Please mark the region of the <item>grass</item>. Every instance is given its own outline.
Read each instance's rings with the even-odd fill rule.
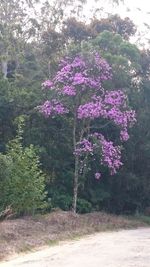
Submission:
[[[33,247],[25,243],[23,244],[22,245],[19,250],[20,253],[31,252],[33,248],[31,248]]]
[[[46,245],[51,246],[55,246],[59,244],[59,240],[47,240],[46,243]]]
[[[139,220],[137,221],[142,222],[150,226],[150,216],[140,215],[136,215],[132,217],[134,218],[132,219]]]

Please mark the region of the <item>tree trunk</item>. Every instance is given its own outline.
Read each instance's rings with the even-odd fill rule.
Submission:
[[[77,205],[78,188],[79,172],[79,156],[75,154],[75,162],[74,177],[74,182],[73,193],[73,197],[72,210],[75,214],[76,213]],[[76,111],[75,109],[74,116],[73,131],[73,141],[74,153],[76,149],[77,140],[76,142],[76,132],[77,122]]]
[[[77,154],[75,157],[75,166],[74,177],[74,181],[73,196],[73,205],[72,209],[74,213],[76,213],[77,205],[78,188],[78,184],[79,172],[79,157]]]
[[[8,62],[6,60],[2,60],[1,62],[2,68],[3,78],[6,79],[7,79],[8,66]]]

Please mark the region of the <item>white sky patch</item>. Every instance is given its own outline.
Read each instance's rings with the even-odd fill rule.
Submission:
[[[150,0],[124,0],[124,3],[120,3],[119,5],[112,5],[112,1],[108,0],[102,0],[97,2],[96,4],[94,0],[88,0],[87,2],[87,6],[84,10],[86,22],[90,16],[90,9],[92,9],[92,7],[96,8],[103,8],[103,12],[101,12],[99,16],[98,14],[98,19],[102,17],[106,17],[107,14],[117,14],[122,18],[129,17],[134,23],[137,27],[137,32],[136,37],[134,37],[131,41],[144,46],[149,46],[150,34]]]
[[[94,8],[103,8],[105,12],[110,14],[110,13],[114,14],[115,13],[119,14],[121,17],[125,17],[127,16],[131,18],[136,24],[141,25],[144,23],[146,23],[150,24],[150,0],[124,0],[124,4],[120,3],[119,5],[112,5],[113,0],[96,0],[98,1],[92,0],[87,0],[87,3],[85,7],[84,8],[84,14],[87,19],[89,18],[91,12],[90,10]],[[49,4],[50,3],[54,2],[52,0],[48,0]],[[74,1],[75,6],[76,5],[78,1]],[[41,0],[41,3],[45,2],[45,0]]]
[[[129,17],[134,23],[137,27],[137,35],[133,40],[134,43],[136,41],[138,44],[140,39],[140,43],[144,46],[147,47],[149,46],[150,34],[150,1],[148,0],[125,0],[124,2],[124,6],[123,4],[121,4],[112,9],[112,13],[116,13],[120,15],[122,17]]]
[[[138,39],[140,39],[140,43],[147,44],[150,39],[150,0],[124,0],[124,5],[122,2],[118,5],[112,5],[113,1],[109,0],[87,0],[87,4],[84,6],[83,13],[83,17],[79,16],[80,19],[84,19],[85,22],[88,23],[92,17],[93,12],[96,8],[98,9],[102,9],[102,11],[98,13],[97,14],[97,18],[100,19],[107,16],[107,14],[117,14],[122,18],[129,17],[134,23],[137,27],[138,31],[136,38],[134,38],[133,42],[138,42]],[[67,10],[68,17],[71,16],[69,9]],[[75,6],[78,2],[79,1],[74,1]],[[51,2],[52,4],[52,0],[48,0],[50,4]],[[45,0],[41,0],[41,3],[46,1]]]

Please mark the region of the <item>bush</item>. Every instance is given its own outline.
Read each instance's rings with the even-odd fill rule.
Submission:
[[[58,208],[58,207],[63,210],[66,211],[70,210],[72,206],[72,197],[70,195],[66,195],[62,194],[63,195],[58,195],[56,194],[52,200],[52,204],[54,208]]]
[[[18,137],[12,141],[9,145],[6,157],[5,155],[0,155],[0,203],[1,209],[5,209],[7,206],[11,206],[12,210],[18,215],[27,214],[32,214],[36,211],[40,209],[44,209],[46,205],[45,199],[46,195],[45,190],[45,178],[41,170],[40,171],[39,159],[32,145],[26,148],[23,148],[20,141],[22,140]]]
[[[92,208],[92,207],[91,203],[84,199],[80,199],[80,197],[77,201],[77,212],[83,214],[83,213],[87,213],[91,212]]]
[[[61,195],[55,195],[55,196],[52,200],[52,204],[54,208],[58,208],[59,207],[61,209],[66,211],[71,210],[72,206],[72,197],[69,195],[59,194]],[[91,212],[92,208],[92,207],[91,203],[86,200],[82,199],[79,198],[77,201],[77,212],[80,213],[87,213]]]
[[[8,179],[10,172],[10,166],[9,161],[7,157],[8,156],[6,156],[2,154],[0,154],[0,212],[4,210],[5,208],[5,204],[4,204],[6,200],[6,191],[5,191],[7,183],[8,183]]]

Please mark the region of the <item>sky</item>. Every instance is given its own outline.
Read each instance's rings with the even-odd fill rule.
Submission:
[[[140,36],[141,43],[146,46],[147,46],[147,39],[150,39],[150,29],[149,29],[144,25],[147,24],[150,26],[150,0],[124,0],[124,3],[120,3],[119,5],[114,5],[110,4],[110,0],[102,0],[96,5],[100,6],[100,2],[104,9],[104,12],[114,14],[119,14],[122,18],[129,17],[134,23],[137,27],[138,31],[136,38],[134,38],[133,42],[138,42],[139,34],[139,32],[141,37],[142,35],[142,39]],[[87,9],[86,11],[85,9],[85,13],[88,14],[87,10],[91,8],[92,5],[96,6],[95,5],[95,1],[93,0],[88,0]]]
[[[101,16],[106,16],[107,13],[112,14],[119,14],[121,18],[128,17],[134,22],[134,23],[137,27],[138,31],[136,38],[134,38],[133,42],[138,42],[139,34],[140,32],[140,40],[142,40],[142,43],[147,46],[147,39],[149,39],[150,41],[150,28],[149,29],[143,24],[147,24],[150,26],[150,0],[124,0],[124,5],[122,2],[118,5],[112,5],[113,0],[97,0],[97,4],[95,3],[96,1],[94,0],[87,0],[87,4],[84,9],[84,13],[86,22],[88,22],[89,18],[91,15],[90,11],[93,7],[95,9],[96,7],[100,8],[101,6],[103,9],[102,13],[101,11]],[[74,0],[74,3],[77,4],[78,0]],[[50,3],[54,0],[48,0]],[[46,0],[41,0],[41,2],[43,1],[44,2]],[[69,12],[67,12],[68,14],[69,16]]]
[[[108,13],[117,13],[121,15],[122,17],[129,16],[136,24],[141,25],[145,22],[150,24],[150,0],[124,0],[124,4],[120,3],[119,5],[112,5],[109,0],[100,0],[102,1],[98,1],[97,5],[100,6],[100,2],[101,2],[101,6],[103,6],[105,11],[108,11]],[[87,0],[88,4],[88,8],[89,8],[94,5],[95,7],[95,1],[93,0]]]
[[[131,19],[138,25],[142,25],[145,22],[149,24],[150,24],[150,1],[148,0],[125,0],[124,3],[125,4],[120,4],[119,6],[114,8],[115,9],[117,13],[121,13],[123,17],[124,16],[128,16],[132,18]]]
[[[84,10],[86,15],[88,16],[89,12],[89,10],[93,7],[97,6],[98,7],[103,7],[106,12],[111,13],[116,13],[120,14],[121,17],[129,16],[136,24],[141,25],[145,22],[150,24],[150,0],[123,0],[124,2],[124,4],[114,5],[110,4],[114,1],[112,0],[98,0],[96,5],[95,1],[96,2],[95,0],[87,0],[87,5],[85,9]],[[54,1],[52,0],[47,0],[51,3]],[[41,0],[41,4],[43,2],[45,2],[45,0]],[[74,0],[75,5],[78,1]]]
[[[150,28],[147,28],[146,24],[150,26],[150,0],[124,0],[124,4],[119,4],[121,5],[112,8],[112,13],[116,13],[120,14],[121,17],[129,17],[135,24],[136,25],[139,32],[143,39],[139,38],[144,41],[141,43],[145,44],[146,47],[147,45],[147,39],[150,39]],[[138,33],[136,39],[138,40]]]

